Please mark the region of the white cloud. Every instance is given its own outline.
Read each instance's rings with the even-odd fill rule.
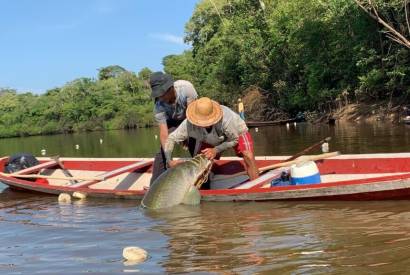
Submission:
[[[167,33],[152,33],[154,34],[150,34],[149,36],[155,39],[156,39],[167,42],[180,45],[186,45],[183,40],[183,37]]]
[[[79,21],[74,21],[76,22],[71,22],[56,24],[55,25],[51,24],[47,26],[43,26],[39,28],[42,30],[69,30],[74,29],[80,26],[81,24],[81,22]]]
[[[99,0],[95,6],[94,5],[94,10],[98,13],[104,15],[110,14],[110,13],[114,12],[115,8],[111,1],[105,1]]]

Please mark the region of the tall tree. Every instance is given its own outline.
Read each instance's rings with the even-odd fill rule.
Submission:
[[[103,80],[111,78],[115,78],[122,74],[126,72],[126,70],[122,67],[118,65],[113,65],[109,66],[98,69],[99,72],[98,75],[99,80]]]

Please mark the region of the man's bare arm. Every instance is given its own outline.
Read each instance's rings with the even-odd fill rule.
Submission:
[[[160,141],[162,148],[165,148],[165,146],[168,136],[168,128],[166,123],[160,123],[159,125],[160,137]]]

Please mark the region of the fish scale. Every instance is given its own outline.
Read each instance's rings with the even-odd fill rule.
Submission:
[[[202,183],[207,178],[203,175],[207,175],[213,163],[207,159],[204,155],[199,155],[174,167],[169,169],[159,176],[153,183],[145,195],[141,203],[142,206],[149,209],[157,209],[169,207],[188,201],[192,204],[196,202],[195,195],[192,190],[198,182]],[[192,195],[194,199],[191,198]]]

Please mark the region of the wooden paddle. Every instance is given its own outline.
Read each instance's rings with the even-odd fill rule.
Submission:
[[[12,174],[14,173],[9,174],[0,172],[0,175],[7,177],[24,178],[41,178],[48,179],[67,180],[71,180],[69,181],[78,180],[98,180],[100,181],[104,179],[101,177],[69,177],[55,176],[51,176],[35,174],[22,175],[20,174]]]
[[[326,138],[312,145],[301,151],[289,158],[284,161],[284,162],[293,160],[301,156],[306,154],[311,151],[318,148],[324,143],[329,142],[331,139],[331,137],[326,137]]]
[[[70,184],[74,184],[79,182],[75,179],[74,178],[72,174],[66,169],[61,161],[60,162],[59,156],[53,156],[55,157],[51,157],[51,159],[55,160],[60,167],[61,167],[63,173],[67,178],[71,178],[70,180]]]
[[[267,166],[259,168],[259,172],[261,173],[278,168],[283,167],[285,167],[302,162],[309,161],[314,161],[328,158],[340,155],[340,152],[335,152],[327,153],[316,155],[306,156],[301,156],[297,159],[289,161],[286,161]],[[233,178],[238,176],[247,175],[247,171],[244,171],[233,174],[224,176],[216,176],[212,179],[220,180],[224,179],[222,180]]]
[[[312,161],[320,160],[340,155],[340,154],[339,150],[335,152],[326,153],[322,154],[316,155],[307,156],[309,155],[301,156],[294,160],[282,162],[267,166],[259,168],[259,172],[262,172],[270,170],[277,168],[284,167],[299,163],[301,162]],[[247,173],[244,170],[245,174]]]
[[[328,142],[331,140],[331,137],[326,137],[326,138],[308,147],[294,155],[280,163],[291,161],[315,149],[316,149],[322,145],[323,143]],[[220,176],[218,177],[217,175],[215,179],[227,179],[235,177],[239,175],[245,175],[248,173],[245,171],[243,172],[237,173],[232,175]],[[263,172],[268,170],[260,170],[266,167],[264,167],[259,169],[259,172]],[[275,168],[270,168],[272,169],[276,168],[274,167]]]

